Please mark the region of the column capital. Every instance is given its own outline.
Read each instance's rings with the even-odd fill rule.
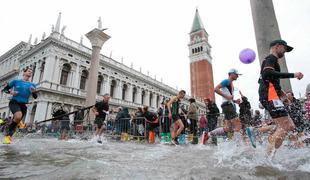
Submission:
[[[90,41],[92,45],[92,47],[97,47],[101,49],[102,45],[110,38],[110,36],[103,32],[103,31],[96,28],[86,34],[86,36]]]

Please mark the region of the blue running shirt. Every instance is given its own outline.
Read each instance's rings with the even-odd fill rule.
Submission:
[[[234,95],[234,92],[232,84],[229,79],[226,79],[222,81],[221,84],[222,88],[221,89],[224,94],[230,95]],[[223,102],[230,101],[228,100],[227,99],[223,97]]]
[[[17,80],[13,80],[8,83],[8,84],[13,90],[19,92],[16,95],[11,97],[12,100],[15,100],[20,103],[28,103],[29,98],[31,94],[30,88],[36,88],[36,85],[33,83],[28,81],[28,82],[21,79]]]

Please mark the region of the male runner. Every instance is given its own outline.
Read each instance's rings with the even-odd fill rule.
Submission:
[[[171,132],[172,139],[171,143],[177,145],[178,143],[177,137],[178,137],[184,128],[184,125],[181,119],[179,112],[179,106],[180,102],[185,96],[186,92],[184,90],[180,90],[182,91],[179,91],[178,95],[173,97],[167,104],[169,114],[168,112],[168,116],[170,120],[171,118],[173,122],[172,126],[173,126],[172,134]]]
[[[26,104],[28,103],[30,95],[32,94],[33,98],[37,99],[36,89],[35,91],[36,86],[34,83],[30,82],[30,78],[32,77],[33,70],[29,67],[27,67],[24,71],[22,79],[14,80],[10,81],[3,90],[4,92],[12,95],[11,99],[9,103],[9,108],[10,110],[13,114],[13,119],[11,123],[5,128],[5,134],[4,132],[5,137],[3,141],[4,144],[10,144],[12,140],[12,137],[15,131],[16,127],[20,122],[27,112],[27,108]]]
[[[103,132],[104,127],[103,124],[105,120],[106,116],[109,112],[109,101],[110,97],[109,94],[104,94],[103,99],[103,101],[97,102],[93,108],[92,109],[92,110],[96,116],[95,120],[94,122],[97,126],[95,134],[95,138],[97,138],[97,142],[100,143],[102,143],[101,138],[101,136]]]
[[[287,73],[281,72],[279,61],[284,55],[285,53],[293,50],[293,47],[289,46],[284,40],[275,40],[270,43],[270,55],[267,56],[263,62],[261,68],[259,83],[259,100],[266,110],[268,110],[276,126],[275,132],[269,136],[269,144],[267,150],[267,154],[270,155],[277,149],[281,146],[284,139],[289,131],[293,130],[295,126],[283,104],[280,98],[281,97],[285,96],[285,94],[282,90],[280,84],[280,79],[285,78],[296,78],[299,80],[303,78],[303,74],[301,72],[293,73]]]
[[[241,99],[234,100],[234,90],[233,81],[237,80],[240,74],[236,69],[230,69],[228,73],[228,79],[223,80],[222,82],[215,87],[215,92],[221,96],[223,97],[223,101],[222,105],[221,105],[225,120],[224,123],[224,128],[218,128],[212,131],[205,135],[203,142],[208,140],[209,136],[224,135],[230,132],[233,132],[235,138],[239,138],[238,140],[242,139],[241,138],[240,132],[241,128],[241,123],[239,119],[237,114],[235,104],[233,103],[239,103]]]

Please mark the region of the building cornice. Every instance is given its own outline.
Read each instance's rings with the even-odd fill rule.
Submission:
[[[26,47],[27,47],[28,44],[25,42],[21,41],[21,42],[5,53],[1,56],[0,57],[0,62],[4,60],[20,50]]]

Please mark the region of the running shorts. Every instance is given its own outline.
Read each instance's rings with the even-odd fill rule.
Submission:
[[[237,117],[238,117],[236,110],[234,106],[231,102],[225,102],[221,105],[225,120],[231,120]]]
[[[15,114],[15,113],[20,111],[21,113],[22,111],[22,118],[26,115],[27,111],[27,107],[26,104],[17,102],[16,100],[11,100],[9,103],[9,108],[12,113]]]

